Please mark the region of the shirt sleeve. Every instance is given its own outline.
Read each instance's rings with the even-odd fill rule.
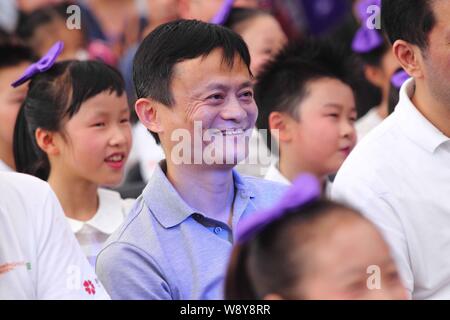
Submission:
[[[354,173],[342,172],[336,178],[333,184],[331,195],[332,199],[342,202],[356,209],[376,225],[383,235],[389,246],[400,275],[411,298],[414,287],[414,280],[411,266],[407,241],[401,220],[393,206],[386,196],[370,187],[373,182],[357,177]]]
[[[36,233],[37,253],[37,266],[38,271],[37,280],[37,299],[72,299],[76,300],[85,299],[109,299],[108,295],[97,278],[92,268],[89,264],[67,222],[62,209],[54,193],[49,189],[43,203],[41,208],[36,211],[41,214],[33,216],[37,218],[34,222],[37,227]]]
[[[113,299],[118,300],[170,300],[174,299],[171,289],[161,269],[155,260],[142,250],[129,244],[118,242],[114,242],[103,249],[97,257],[96,270],[99,277],[106,289]]]

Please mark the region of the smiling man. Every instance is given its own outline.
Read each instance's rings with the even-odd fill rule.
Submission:
[[[246,142],[257,117],[257,107],[253,98],[252,77],[250,70],[250,56],[244,41],[231,30],[215,25],[193,20],[180,20],[160,26],[144,39],[136,55],[134,63],[134,81],[138,99],[135,105],[140,120],[161,142],[167,160],[161,162],[123,226],[111,238],[97,259],[97,271],[107,290],[114,299],[220,299],[223,295],[223,281],[236,227],[241,220],[258,210],[273,203],[285,188],[280,185],[259,179],[241,176],[232,168],[246,156],[247,146]],[[200,161],[194,157],[200,151]]]

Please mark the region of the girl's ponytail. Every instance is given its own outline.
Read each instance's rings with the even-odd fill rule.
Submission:
[[[25,115],[25,101],[22,105],[18,114],[15,126],[14,133],[13,147],[14,157],[17,172],[33,175],[43,180],[47,180],[49,175],[50,167],[47,155],[38,147],[34,138],[34,131],[31,130]]]

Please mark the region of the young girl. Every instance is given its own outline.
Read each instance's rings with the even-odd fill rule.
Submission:
[[[116,185],[121,182],[125,165],[131,145],[131,133],[129,121],[129,111],[122,77],[117,71],[103,63],[94,61],[77,61],[69,60],[53,64],[62,48],[62,44],[58,42],[44,58],[28,68],[24,76],[12,85],[17,86],[31,78],[29,90],[18,116],[14,136],[14,154],[17,171],[34,175],[49,182],[60,202],[75,234],[90,262],[94,264],[95,258],[105,240],[121,224],[131,205],[132,200],[122,200],[119,193],[98,187]]]
[[[304,175],[298,178],[275,207],[254,215],[240,225],[237,235],[238,243],[233,250],[226,281],[225,295],[226,299],[403,299],[407,297],[386,244],[377,229],[357,212],[343,205],[320,198],[320,184],[314,176]]]
[[[352,48],[361,62],[364,72],[365,78],[373,85],[380,90],[381,96],[381,101],[379,105],[372,108],[356,122],[357,135],[359,140],[380,123],[388,116],[388,101],[389,97],[390,81],[393,74],[400,65],[391,51],[391,46],[383,36],[379,30],[367,28],[367,20],[371,19],[369,7],[374,5],[380,7],[382,2],[378,0],[364,0],[359,2],[358,6],[358,10],[361,27],[354,36]]]

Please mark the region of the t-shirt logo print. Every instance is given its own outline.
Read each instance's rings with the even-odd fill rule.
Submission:
[[[95,293],[96,293],[94,284],[89,280],[85,280],[87,281],[84,281],[83,285],[85,289],[86,292],[90,295],[95,295]]]

